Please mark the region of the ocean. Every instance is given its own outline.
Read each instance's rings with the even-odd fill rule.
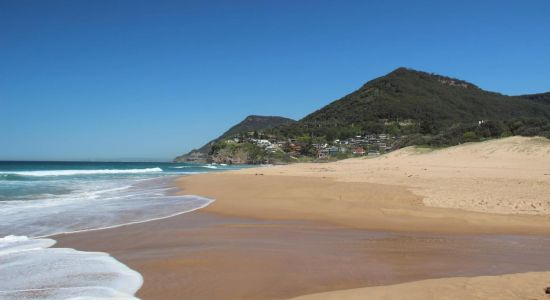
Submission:
[[[169,217],[202,208],[214,200],[194,195],[177,195],[178,190],[171,183],[177,176],[237,169],[242,167],[206,164],[130,162],[0,162],[0,300],[6,299],[137,299],[134,295],[144,282],[141,275],[118,261],[106,253],[87,252],[70,249],[52,248],[56,241],[49,237],[56,234],[105,229]]]

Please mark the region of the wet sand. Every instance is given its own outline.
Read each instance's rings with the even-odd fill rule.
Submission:
[[[284,299],[302,295],[335,290],[392,284],[433,278],[500,274],[550,270],[550,261],[547,254],[550,247],[550,238],[546,236],[460,235],[379,232],[348,228],[330,224],[302,221],[259,220],[224,216],[202,212],[193,212],[172,218],[107,230],[57,236],[58,247],[74,247],[91,251],[106,251],[143,275],[146,281],[137,296],[143,299]]]

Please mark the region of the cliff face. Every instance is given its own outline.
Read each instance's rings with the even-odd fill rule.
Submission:
[[[225,164],[252,164],[251,157],[249,152],[242,149],[234,152],[221,151],[209,157],[209,161],[214,163]]]

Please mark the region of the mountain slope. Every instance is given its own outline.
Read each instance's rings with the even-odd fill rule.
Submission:
[[[323,127],[359,126],[365,128],[369,122],[378,122],[382,119],[393,120],[412,120],[416,121],[429,119],[440,126],[448,125],[457,122],[475,122],[479,120],[505,120],[519,117],[542,118],[550,119],[550,107],[534,101],[527,101],[527,98],[506,96],[501,94],[485,91],[472,84],[465,81],[404,68],[400,68],[384,76],[370,81],[357,90],[346,96],[329,104],[300,120],[299,125],[310,128]]]
[[[533,94],[527,95],[525,95],[517,96],[523,98],[542,104],[550,105],[550,92],[545,93]]]
[[[278,126],[290,124],[296,122],[293,120],[288,118],[277,116],[269,116],[249,115],[242,121],[232,127],[220,136],[204,145],[201,148],[193,150],[187,154],[177,157],[174,161],[185,161],[191,154],[197,157],[207,155],[210,151],[211,147],[217,142],[222,140],[231,138],[236,135],[245,133],[252,131],[260,131],[274,128]]]

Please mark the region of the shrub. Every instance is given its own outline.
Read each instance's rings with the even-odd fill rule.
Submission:
[[[475,132],[471,131],[470,131],[463,133],[463,137],[464,141],[469,142],[475,141],[479,139],[478,138]]]

